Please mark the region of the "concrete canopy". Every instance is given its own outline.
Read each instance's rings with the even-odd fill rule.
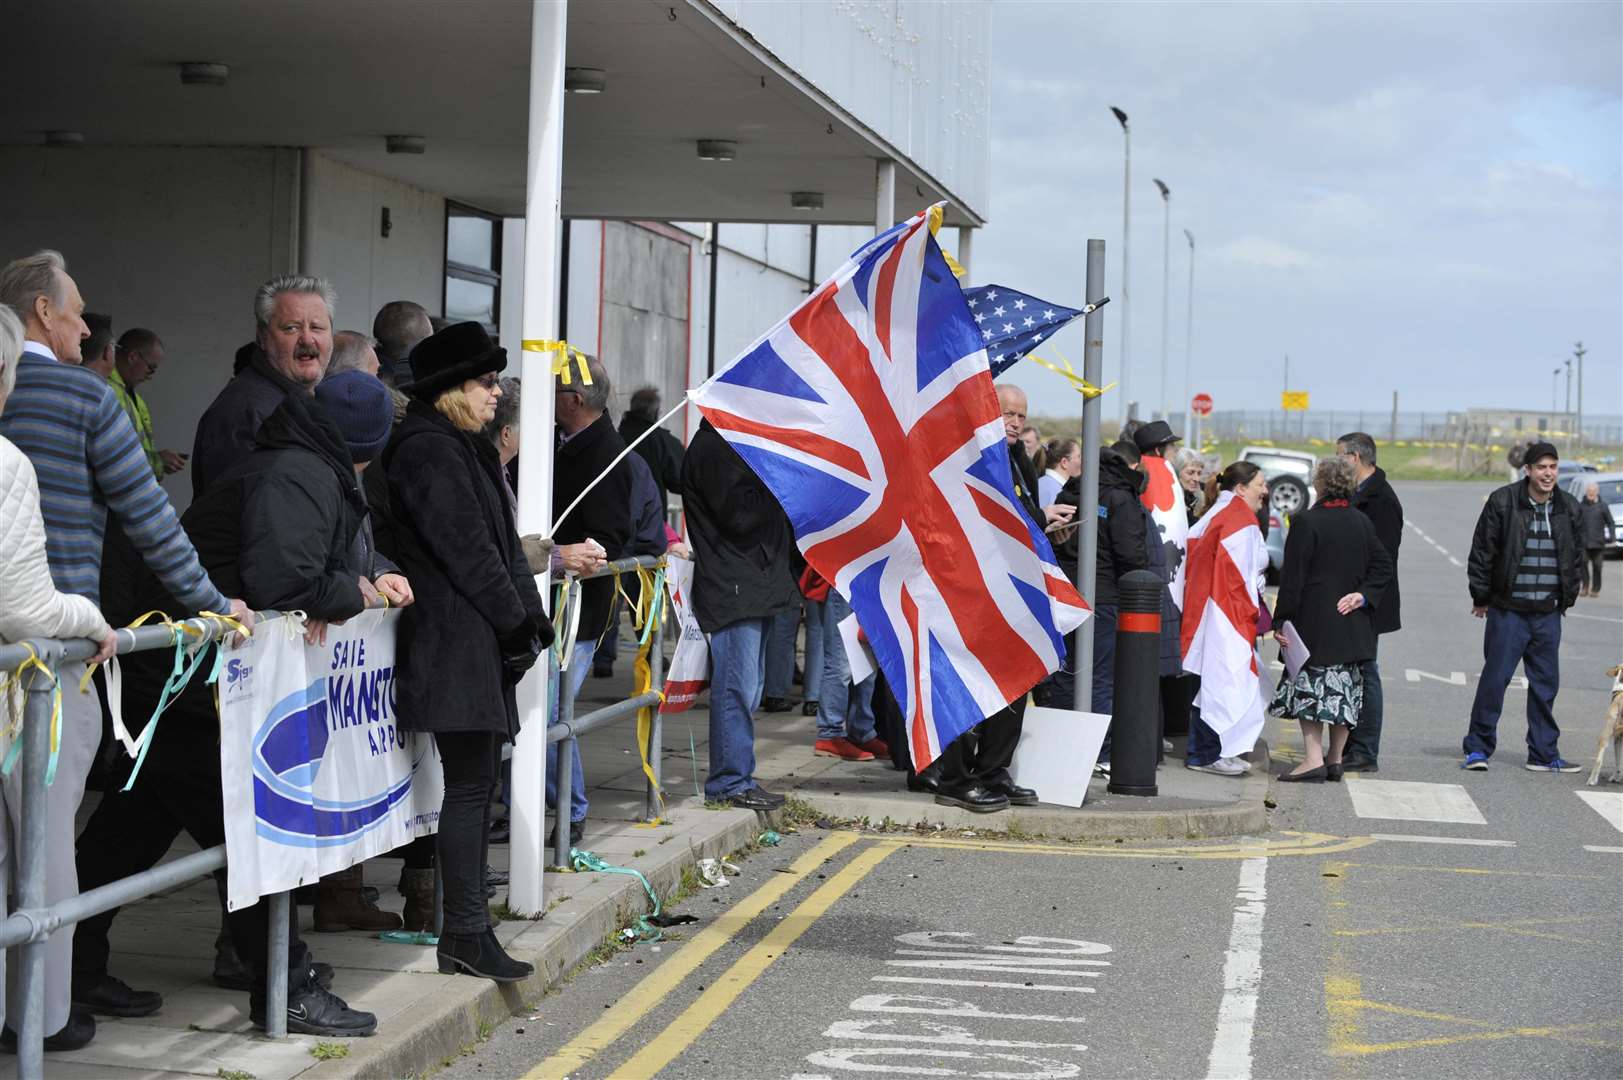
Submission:
[[[79,131],[88,145],[282,146],[313,148],[357,167],[505,215],[523,214],[531,5],[523,0],[277,0],[249,5],[198,0],[51,0],[8,28],[9,62],[0,69],[0,144],[37,145],[47,131]],[[567,96],[562,210],[569,217],[872,224],[876,158],[897,160],[897,216],[946,198],[949,223],[979,225],[981,214],[959,205],[950,192],[700,0],[578,0],[569,7],[567,64],[606,71],[606,93]],[[184,61],[219,62],[231,69],[225,86],[182,86],[178,65]],[[695,143],[701,138],[734,140],[738,153],[732,162],[700,161]],[[393,133],[426,138],[422,155],[386,153],[384,140]],[[791,191],[821,191],[826,205],[820,213],[793,210]]]

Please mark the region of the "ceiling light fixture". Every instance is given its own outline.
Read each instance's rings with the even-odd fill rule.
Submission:
[[[792,209],[812,211],[824,209],[824,196],[823,192],[807,191],[790,192],[790,204]]]
[[[710,161],[733,161],[736,155],[737,145],[736,141],[713,139],[699,139],[697,143],[697,152],[700,159]]]
[[[226,64],[215,62],[181,62],[179,66],[180,81],[183,85],[224,86],[229,78],[230,70]]]
[[[604,92],[606,85],[606,72],[602,69],[586,67],[566,67],[564,78],[564,88],[566,92],[584,94],[598,94]]]
[[[84,144],[85,138],[82,132],[65,130],[45,131],[43,141],[45,146],[58,148],[79,147]]]
[[[386,149],[389,154],[424,154],[426,147],[426,137],[419,135],[411,135],[398,134],[386,136]]]

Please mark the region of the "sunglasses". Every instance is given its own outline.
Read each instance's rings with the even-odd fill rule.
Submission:
[[[489,373],[478,377],[474,380],[478,385],[487,390],[495,389],[499,383],[499,376],[495,373]]]

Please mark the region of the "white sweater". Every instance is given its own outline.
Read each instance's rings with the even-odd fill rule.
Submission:
[[[94,603],[85,597],[61,593],[56,588],[49,570],[36,472],[28,458],[8,440],[0,436],[0,644],[31,638],[102,638],[110,628]]]

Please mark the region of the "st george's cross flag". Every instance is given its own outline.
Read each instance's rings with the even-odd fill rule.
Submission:
[[[921,769],[962,733],[1024,694],[1061,664],[1065,634],[1086,619],[1088,607],[1057,566],[1049,541],[1015,499],[1002,418],[980,333],[927,225],[928,210],[865,244],[805,302],[690,396],[703,414],[764,481],[789,516],[806,561],[849,600],[906,722],[912,762]]]
[[[1170,461],[1156,455],[1144,455],[1141,465],[1146,476],[1146,486],[1140,497],[1143,504],[1149,512],[1165,551],[1166,563],[1170,576],[1169,590],[1173,603],[1182,612],[1188,612],[1185,603],[1185,565],[1190,529],[1183,492]]]
[[[1186,587],[1181,630],[1181,647],[1184,669],[1202,678],[1196,701],[1202,719],[1220,738],[1223,756],[1230,757],[1252,750],[1264,724],[1264,691],[1254,645],[1259,619],[1260,591],[1269,556],[1254,511],[1232,491],[1225,491],[1189,532]]]

